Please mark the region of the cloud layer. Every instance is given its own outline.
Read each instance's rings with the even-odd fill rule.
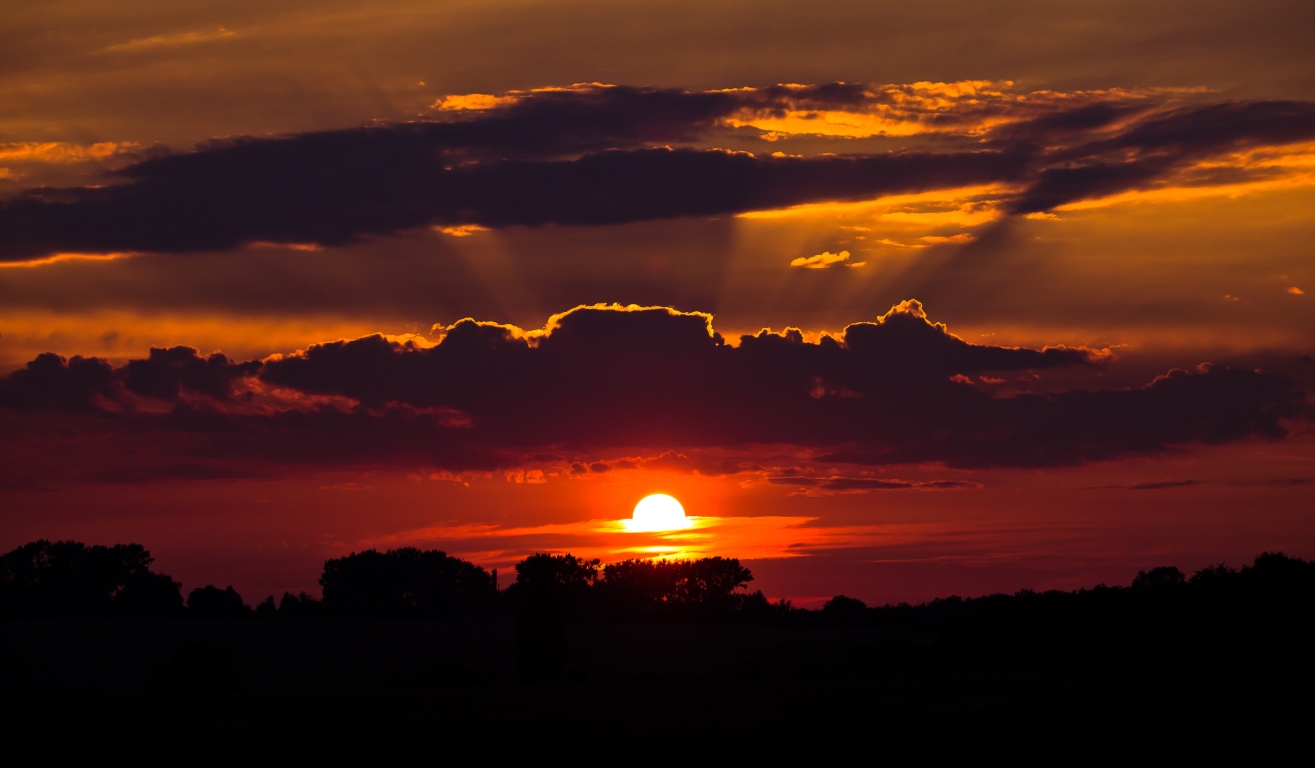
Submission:
[[[1315,142],[1315,104],[1294,101],[1184,103],[1185,93],[1164,90],[1016,93],[1005,84],[969,83],[882,86],[840,83],[707,92],[597,85],[448,98],[435,105],[433,120],[270,138],[215,141],[187,153],[158,157],[127,166],[112,186],[30,190],[0,206],[0,261],[31,261],[62,253],[182,252],[231,248],[261,242],[337,245],[419,226],[453,227],[564,224],[594,225],[688,216],[713,216],[977,185],[996,185],[1002,214],[1040,213],[1073,202],[1171,185],[1207,185],[1290,175],[1295,172],[1273,156],[1257,157],[1258,151]],[[815,135],[838,140],[909,136],[922,142],[896,151],[796,154],[769,151],[786,138]],[[765,148],[752,153],[724,148],[756,140]]]
[[[1307,414],[1304,395],[1290,379],[1252,371],[1203,366],[1195,371],[1174,370],[1137,389],[994,396],[970,382],[989,373],[1026,381],[1049,369],[1104,367],[1111,357],[1107,351],[1056,347],[1039,350],[968,344],[927,318],[919,303],[910,299],[874,322],[857,323],[812,343],[795,329],[746,335],[730,345],[713,329],[711,316],[652,307],[586,306],[553,317],[541,331],[466,319],[442,330],[438,344],[373,336],[322,344],[260,362],[235,363],[218,354],[203,358],[190,348],[160,349],[118,368],[103,360],[43,355],[0,382],[0,405],[10,438],[62,429],[89,434],[114,433],[165,454],[171,467],[186,457],[190,475],[205,478],[207,465],[226,472],[265,472],[276,463],[339,467],[412,466],[454,471],[578,463],[580,474],[637,465],[634,461],[599,463],[603,459],[668,452],[644,466],[685,462],[708,473],[765,470],[752,456],[799,455],[819,466],[878,466],[935,463],[962,468],[1064,466],[1197,441],[1216,442],[1287,434],[1279,419]],[[873,490],[897,486],[835,474],[804,473],[779,481],[826,491]],[[723,463],[689,461],[674,450],[752,457]]]

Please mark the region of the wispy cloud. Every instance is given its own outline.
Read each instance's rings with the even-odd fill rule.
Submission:
[[[101,49],[101,53],[114,53],[129,52],[160,48],[178,47],[218,41],[234,37],[237,33],[224,27],[213,31],[192,31],[151,36],[109,46]]]

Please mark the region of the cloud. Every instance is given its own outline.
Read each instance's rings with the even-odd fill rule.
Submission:
[[[603,305],[573,308],[534,330],[468,319],[441,328],[438,344],[373,336],[327,343],[257,362],[239,363],[184,347],[153,350],[150,357],[115,367],[103,360],[42,355],[0,382],[0,405],[13,432],[48,433],[57,422],[92,435],[122,429],[121,442],[142,454],[91,451],[95,461],[147,461],[151,455],[200,462],[245,462],[262,472],[275,465],[361,467],[406,464],[447,472],[505,470],[524,483],[543,478],[544,461],[575,476],[631,467],[720,474],[762,470],[753,457],[783,453],[802,456],[819,465],[885,466],[932,463],[961,468],[1063,466],[1157,450],[1180,444],[1285,436],[1280,419],[1308,414],[1304,393],[1286,377],[1210,366],[1173,371],[1135,389],[996,396],[968,378],[992,372],[1037,372],[1061,368],[1098,370],[1112,358],[1108,351],[1060,347],[1029,349],[969,344],[928,319],[919,302],[909,299],[873,322],[856,323],[811,343],[796,329],[743,336],[731,345],[714,329],[712,316],[658,307]],[[831,474],[824,480],[788,480],[833,492],[877,489],[890,481]]]
[[[426,225],[455,235],[484,227],[611,224],[678,217],[706,217],[986,185],[1000,188],[999,198],[971,213],[980,222],[1006,213],[1034,214],[1077,202],[1179,184],[1232,184],[1249,179],[1299,178],[1301,167],[1245,154],[1264,148],[1306,146],[1315,136],[1315,103],[1284,101],[1173,106],[1182,93],[1151,90],[1016,94],[1007,84],[929,83],[895,86],[836,83],[702,92],[592,84],[446,98],[432,120],[271,138],[213,141],[187,153],[145,159],[116,172],[113,185],[30,189],[0,205],[0,261],[32,261],[57,253],[178,252],[233,248],[257,242],[337,245]],[[717,146],[745,131],[776,140],[843,113],[858,121],[898,124],[942,135],[940,142],[897,151],[846,154],[750,153]],[[890,214],[890,216],[964,218],[965,211]]]
[[[224,354],[216,353],[202,359],[195,349],[180,346],[167,349],[151,348],[148,358],[129,361],[122,369],[124,388],[136,395],[174,401],[186,392],[204,395],[222,402],[231,399],[235,382],[258,371],[260,367],[258,363],[232,364]]]
[[[141,145],[133,142],[101,142],[88,145],[81,145],[64,142],[22,142],[20,143],[0,143],[0,161],[14,162],[71,163],[104,160],[120,155],[132,155],[142,151]]]
[[[1182,487],[1200,484],[1198,480],[1183,480],[1181,481],[1167,481],[1143,483],[1130,486],[1131,490],[1155,490]]]
[[[824,252],[813,256],[795,258],[790,263],[791,267],[810,269],[825,269],[834,266],[861,266],[864,262],[845,264],[850,258],[850,253],[846,250],[839,253]]]
[[[1152,188],[1171,181],[1175,173],[1185,171],[1204,159],[1265,146],[1278,146],[1308,141],[1315,136],[1315,102],[1274,101],[1270,102],[1236,102],[1179,108],[1141,120],[1114,136],[1049,151],[1050,167],[1041,168],[1036,179],[1008,209],[1014,213],[1044,212],[1075,201],[1110,196],[1124,191]]]
[[[919,238],[919,241],[930,244],[964,244],[972,242],[976,239],[973,235],[966,233],[963,233],[952,236],[924,236]]]
[[[192,45],[211,42],[236,37],[236,32],[223,28],[219,28],[212,32],[193,31],[161,35],[156,35],[109,46],[100,51],[104,53],[123,53],[162,48],[167,48]]]
[[[951,490],[980,488],[981,484],[970,481],[943,480],[929,481],[912,481],[884,478],[833,476],[828,477],[798,476],[774,476],[767,479],[769,483],[778,485],[799,486],[807,493],[859,493],[873,491],[898,490]]]
[[[445,227],[565,224],[596,225],[685,216],[708,216],[793,205],[819,199],[858,199],[984,181],[1012,174],[1013,160],[999,152],[905,153],[847,157],[765,158],[729,151],[664,148],[593,153],[571,160],[534,161],[504,160],[451,166],[407,128],[267,142],[254,142],[139,164],[127,170],[135,179],[119,186],[68,192],[69,201],[56,200],[43,190],[9,201],[0,210],[0,261],[32,260],[56,252],[138,251],[181,252],[238,247],[251,242],[345,244],[368,234],[384,234],[426,224]]]

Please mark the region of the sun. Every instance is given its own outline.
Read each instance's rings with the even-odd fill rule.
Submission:
[[[656,532],[682,529],[691,527],[694,523],[686,515],[681,503],[671,496],[664,494],[653,494],[642,498],[635,507],[631,519],[624,521],[625,529],[632,532]]]

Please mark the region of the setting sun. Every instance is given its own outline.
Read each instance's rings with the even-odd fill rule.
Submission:
[[[681,503],[673,497],[665,494],[652,494],[642,499],[635,507],[631,519],[623,522],[627,531],[636,532],[652,532],[682,529],[691,527],[694,523],[686,515]]]

